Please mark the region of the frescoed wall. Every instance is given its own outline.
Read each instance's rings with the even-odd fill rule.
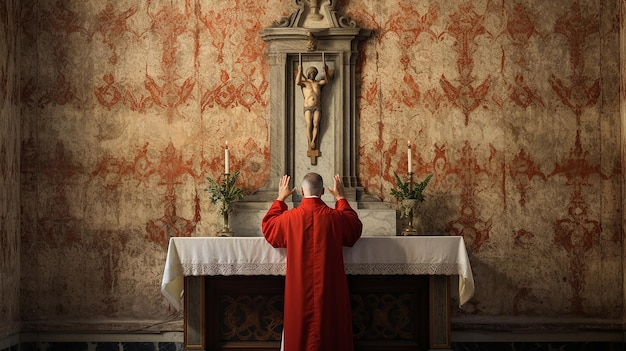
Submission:
[[[362,160],[361,177],[367,188],[386,196],[393,170],[407,171],[400,156],[407,138],[418,144],[418,174],[434,173],[434,184],[428,188],[431,195],[423,210],[429,229],[451,235],[463,235],[471,251],[478,290],[475,298],[461,314],[531,316],[593,315],[618,318],[622,310],[622,239],[620,227],[620,143],[616,128],[619,124],[618,61],[619,14],[617,2],[500,2],[486,1],[411,5],[402,2],[383,11],[374,4],[351,12],[365,26],[379,29],[371,45],[364,48],[367,58],[363,66],[363,95],[361,101]],[[611,295],[598,299],[598,290]]]
[[[19,332],[20,310],[19,306],[20,272],[20,172],[19,167],[20,143],[19,64],[19,25],[17,20],[19,11],[18,0],[0,1],[0,53],[0,89],[0,338]]]
[[[390,203],[394,172],[406,174],[406,142],[412,141],[416,176],[434,175],[419,217],[426,232],[463,236],[470,252],[477,290],[469,304],[455,311],[455,323],[487,322],[510,318],[586,318],[609,322],[621,320],[623,308],[623,260],[619,94],[620,3],[616,0],[538,1],[452,1],[341,0],[334,7],[374,34],[360,46],[359,77],[359,178],[366,191]],[[0,182],[17,184],[15,152],[18,132],[17,106],[21,107],[21,311],[25,330],[93,329],[140,330],[181,330],[181,317],[160,296],[160,283],[169,237],[214,235],[219,225],[216,207],[208,201],[206,177],[218,178],[223,171],[223,146],[228,140],[232,169],[241,169],[241,185],[251,190],[265,186],[269,175],[268,65],[259,31],[294,10],[294,1],[266,0],[170,1],[156,0],[86,1],[20,0],[21,33],[1,40],[20,40],[20,101],[2,105],[2,127]],[[1,215],[10,219],[1,247],[3,273],[7,264],[17,266],[17,209],[12,201],[3,201]],[[16,82],[10,49],[9,62],[2,61],[5,80]],[[3,281],[0,295],[18,290]],[[16,301],[2,302],[1,307],[13,312]],[[15,28],[7,14],[2,25]],[[8,102],[15,92],[0,94]]]

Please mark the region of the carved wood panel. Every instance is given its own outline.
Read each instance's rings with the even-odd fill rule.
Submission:
[[[356,350],[427,350],[429,343],[429,278],[425,276],[399,276],[348,276],[351,294],[353,329]],[[205,286],[206,312],[206,350],[279,350],[283,319],[283,304],[284,276],[211,276],[206,278]]]

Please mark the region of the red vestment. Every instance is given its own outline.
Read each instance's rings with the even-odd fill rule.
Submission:
[[[352,323],[349,294],[343,259],[343,246],[353,246],[361,236],[362,224],[357,214],[345,199],[337,200],[335,209],[329,208],[320,198],[304,198],[299,206],[291,210],[287,210],[287,205],[281,201],[275,200],[264,217],[262,224],[262,231],[267,241],[274,247],[287,247],[287,263],[284,302],[284,351],[353,351]]]

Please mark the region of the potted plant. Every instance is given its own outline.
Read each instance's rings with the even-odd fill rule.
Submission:
[[[239,174],[239,169],[232,174],[226,174],[223,180],[219,183],[209,177],[205,178],[209,181],[209,187],[204,190],[211,194],[210,200],[212,204],[220,203],[219,213],[223,216],[224,223],[224,227],[219,233],[220,236],[232,236],[233,234],[229,226],[229,215],[232,211],[231,203],[243,199],[243,190],[235,185]]]
[[[399,204],[400,216],[402,218],[408,218],[409,222],[407,227],[404,231],[405,235],[415,235],[416,231],[413,225],[413,214],[418,204],[424,201],[425,199],[423,192],[434,174],[429,174],[425,179],[420,182],[413,182],[413,173],[409,173],[409,178],[405,183],[394,170],[394,175],[397,188],[391,189],[391,194],[395,197]]]

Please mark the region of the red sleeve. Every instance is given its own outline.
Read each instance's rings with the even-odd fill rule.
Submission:
[[[267,241],[269,243],[274,247],[286,247],[285,236],[280,224],[280,215],[287,211],[287,206],[284,201],[275,200],[272,204],[268,211],[265,215],[262,221],[262,230],[263,234]]]
[[[358,217],[358,215],[351,207],[346,199],[341,199],[336,202],[335,207],[336,210],[340,211],[344,220],[343,222],[344,230],[342,230],[343,242],[343,246],[353,246],[360,237],[362,233],[362,223]]]

